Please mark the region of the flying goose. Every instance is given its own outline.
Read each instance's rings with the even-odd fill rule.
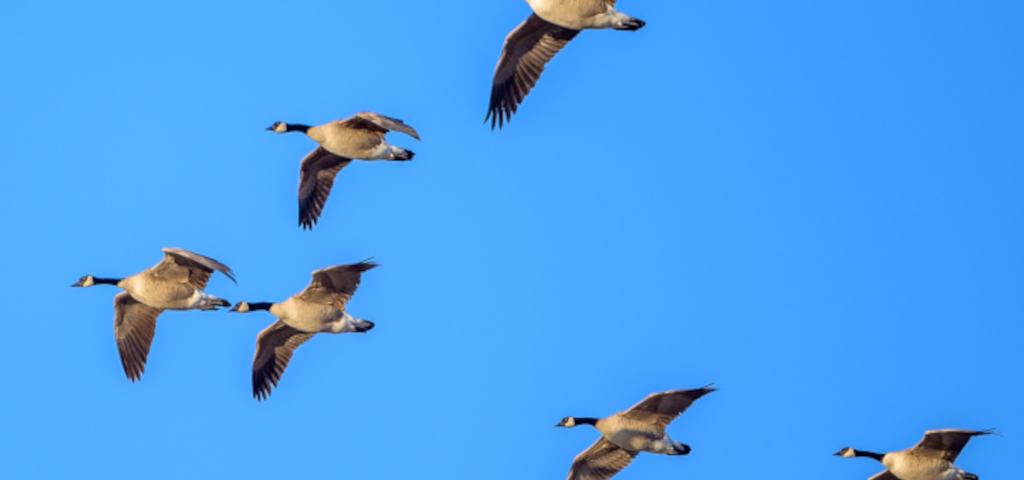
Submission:
[[[253,397],[260,401],[267,399],[286,369],[295,349],[318,333],[331,333],[336,334],[352,332],[365,333],[374,327],[373,323],[363,319],[354,318],[345,311],[346,305],[359,286],[362,273],[379,265],[364,261],[356,264],[336,266],[314,271],[309,285],[301,292],[280,303],[259,303],[239,302],[230,311],[244,313],[256,310],[266,310],[279,319],[258,334],[252,372]]]
[[[304,229],[312,229],[320,216],[332,188],[336,174],[354,159],[369,160],[407,161],[414,159],[414,152],[388,144],[385,140],[385,134],[392,130],[404,133],[420,141],[418,133],[401,121],[370,112],[361,112],[346,119],[312,127],[306,125],[277,122],[267,129],[277,133],[302,132],[320,145],[302,159],[300,168],[299,199],[299,224]]]
[[[129,277],[121,279],[97,278],[91,275],[84,276],[71,287],[90,287],[103,284],[115,285],[125,290],[114,298],[115,320],[115,335],[122,364],[127,378],[133,382],[141,379],[155,332],[157,317],[165,310],[215,310],[219,307],[232,305],[228,301],[202,292],[214,271],[219,271],[237,284],[230,268],[213,259],[177,248],[163,248],[164,258],[155,266]]]
[[[881,462],[888,469],[868,479],[871,480],[978,480],[978,476],[964,471],[956,467],[954,463],[960,452],[972,437],[976,436],[994,434],[994,430],[977,431],[952,429],[926,431],[922,440],[912,448],[902,451],[880,454],[857,450],[847,447],[835,454],[844,458],[869,457]]]
[[[492,129],[497,125],[498,129],[508,122],[538,80],[546,64],[570,41],[583,29],[602,29],[609,28],[632,31],[638,30],[644,26],[645,22],[616,11],[614,7],[616,0],[527,0],[534,13],[505,38],[502,54],[495,71],[488,114],[484,123],[490,118]]]
[[[601,419],[591,418],[565,417],[556,427],[573,427],[584,424],[593,426],[602,433],[602,437],[590,447],[575,458],[566,480],[607,480],[629,465],[640,451],[670,455],[688,455],[691,447],[671,439],[665,431],[667,425],[688,409],[694,401],[717,390],[709,387],[687,390],[675,390],[651,394],[643,400],[629,409]]]

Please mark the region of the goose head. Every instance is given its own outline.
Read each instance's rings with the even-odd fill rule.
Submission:
[[[250,306],[248,302],[242,301],[234,305],[228,312],[247,313],[251,311]]]
[[[268,131],[272,131],[278,133],[285,133],[289,131],[286,123],[280,121],[275,123],[266,129]]]
[[[555,427],[562,427],[569,428],[576,427],[577,423],[575,418],[570,416],[571,417],[566,417],[561,420],[559,424],[555,425]]]
[[[85,275],[78,280],[75,284],[71,285],[71,287],[90,287],[96,284],[95,279],[92,275]]]
[[[856,452],[853,448],[849,447],[845,447],[838,452],[833,455],[838,456],[845,458],[852,458],[857,457]]]

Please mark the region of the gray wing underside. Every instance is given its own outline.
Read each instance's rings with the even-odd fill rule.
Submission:
[[[319,146],[302,159],[300,170],[300,179],[298,192],[299,206],[299,224],[304,229],[312,229],[321,215],[332,189],[337,174],[353,160],[332,153],[320,146]]]
[[[140,380],[145,368],[149,352],[155,333],[157,318],[163,311],[152,307],[135,300],[128,292],[122,292],[115,296],[114,303],[115,318],[114,329],[120,359],[127,378],[133,382]]]
[[[313,337],[316,333],[309,333],[298,330],[278,320],[258,334],[252,369],[252,379],[253,397],[260,401],[268,398],[273,388],[276,387],[288,365],[295,349]]]
[[[575,458],[566,480],[607,480],[629,465],[638,452],[630,452],[611,443],[605,437],[601,437],[598,441]]]
[[[488,114],[484,121],[491,120],[492,130],[496,125],[500,128],[507,123],[539,79],[547,63],[578,34],[579,30],[568,29],[545,21],[535,14],[531,16],[510,33],[505,40],[501,57],[495,71]]]

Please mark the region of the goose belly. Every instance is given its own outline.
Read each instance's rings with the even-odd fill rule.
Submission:
[[[305,332],[330,332],[331,326],[336,322],[338,318],[343,316],[343,312],[330,305],[326,305],[299,300],[293,297],[282,303],[274,304],[269,311],[286,324],[292,327]]]
[[[192,305],[196,299],[197,294],[202,295],[197,289],[180,283],[163,281],[145,277],[134,276],[123,280],[119,283],[120,287],[127,291],[135,300],[152,307],[164,310],[188,310],[197,307]]]
[[[527,0],[534,12],[540,17],[546,21],[562,27],[580,30],[593,27],[597,17],[606,13],[612,7],[604,0]]]
[[[673,451],[670,439],[658,428],[648,424],[614,417],[600,421],[599,429],[610,442],[622,448],[633,451],[645,451],[657,453],[662,453]]]
[[[890,472],[901,480],[961,480],[963,472],[951,463],[943,459],[902,455],[891,459],[889,454],[883,463],[889,468]]]

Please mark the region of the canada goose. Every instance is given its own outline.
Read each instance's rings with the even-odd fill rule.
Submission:
[[[253,364],[252,379],[253,397],[260,401],[269,397],[272,388],[276,387],[288,364],[295,349],[318,333],[332,333],[336,334],[352,332],[365,333],[374,327],[373,323],[363,319],[354,318],[344,310],[346,305],[359,286],[362,273],[379,265],[364,261],[356,264],[336,266],[314,271],[309,285],[301,292],[280,303],[259,303],[239,302],[229,311],[243,313],[258,310],[266,310],[279,319],[258,334]]]
[[[392,130],[404,133],[420,141],[418,133],[401,121],[370,112],[361,112],[346,119],[312,127],[306,125],[277,122],[267,129],[277,133],[302,132],[320,145],[302,159],[300,168],[299,199],[299,224],[304,229],[312,229],[322,212],[338,172],[354,159],[369,160],[407,161],[414,159],[414,152],[388,144],[385,140],[385,134]]]
[[[508,122],[538,80],[546,64],[570,41],[583,29],[602,29],[609,28],[632,31],[638,30],[644,26],[645,22],[616,11],[614,7],[616,0],[527,0],[534,13],[505,38],[502,55],[495,70],[488,114],[484,121],[491,120],[493,130],[496,124],[499,128]]]
[[[952,429],[926,431],[922,440],[912,448],[902,451],[880,454],[857,450],[847,447],[835,454],[844,458],[869,457],[881,462],[887,469],[868,480],[978,480],[978,476],[964,471],[956,467],[954,463],[960,452],[972,437],[982,435],[995,434],[994,430],[977,431]]]
[[[122,364],[127,377],[133,382],[141,379],[155,332],[157,317],[165,310],[214,310],[222,306],[230,306],[231,302],[202,292],[214,271],[219,271],[237,284],[230,268],[213,259],[177,248],[163,248],[164,258],[155,266],[129,277],[121,279],[97,278],[91,275],[84,276],[71,287],[89,287],[102,284],[115,285],[126,291],[115,296],[115,335]]]
[[[689,446],[673,440],[665,432],[667,425],[684,412],[697,399],[717,390],[709,386],[697,389],[667,391],[652,394],[629,409],[601,419],[572,417],[565,417],[556,427],[572,427],[585,424],[593,426],[602,433],[602,437],[590,447],[575,458],[567,478],[571,480],[605,480],[612,477],[627,466],[640,451],[670,455],[687,455],[692,450]]]

